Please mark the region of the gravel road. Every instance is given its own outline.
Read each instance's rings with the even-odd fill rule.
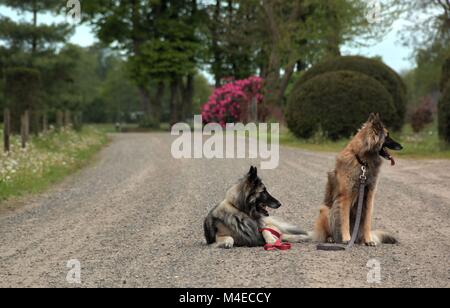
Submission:
[[[382,172],[373,227],[393,232],[401,241],[400,245],[373,248],[357,247],[350,252],[317,252],[314,244],[295,244],[292,250],[285,252],[265,252],[262,248],[223,250],[211,249],[204,244],[202,222],[209,209],[223,199],[227,188],[247,171],[252,160],[174,160],[170,154],[172,138],[169,134],[130,134],[125,135],[113,135],[113,142],[99,154],[94,163],[42,195],[22,200],[23,205],[12,211],[3,211],[0,217],[0,287],[74,287],[66,281],[68,260],[77,259],[81,265],[81,287],[379,287],[450,287],[450,161],[428,161],[398,160],[398,165],[393,168],[385,164]],[[296,149],[281,148],[280,167],[272,171],[260,171],[271,192],[285,204],[276,214],[311,230],[323,197],[327,171],[334,166],[334,155],[308,152]],[[369,259],[381,264],[381,284],[372,284],[367,281]],[[1,204],[4,209],[12,204]]]

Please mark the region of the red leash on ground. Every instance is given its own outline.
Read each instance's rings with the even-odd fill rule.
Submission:
[[[276,242],[273,244],[266,244],[263,248],[267,251],[281,250],[282,251],[290,250],[292,246],[291,245],[290,243],[286,243],[286,242],[283,243],[281,239],[282,235],[278,232],[272,229],[268,228],[263,228],[259,230],[261,233],[265,231],[269,232],[277,238]]]

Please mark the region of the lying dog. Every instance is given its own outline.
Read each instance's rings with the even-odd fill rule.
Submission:
[[[271,229],[283,235],[280,240],[290,242],[301,242],[308,236],[305,232],[294,226],[269,216],[267,208],[276,209],[281,208],[281,203],[269,194],[265,186],[257,174],[257,168],[251,167],[249,173],[228,191],[225,200],[211,211],[204,221],[204,231],[207,244],[220,248],[230,249],[235,246],[240,247],[255,247],[262,246],[266,244],[273,244],[279,239],[271,232],[263,229]]]
[[[371,247],[384,243],[394,244],[398,241],[392,236],[382,231],[372,231],[372,219],[374,204],[374,199],[377,188],[379,173],[383,158],[390,161],[392,166],[396,163],[388,149],[395,150],[403,150],[402,146],[391,138],[388,131],[381,120],[379,114],[372,114],[367,122],[343,151],[338,155],[335,170],[329,173],[325,200],[320,212],[320,216],[317,221],[313,235],[314,240],[318,242],[330,242],[347,244],[351,239],[351,234],[355,221],[362,165],[367,168],[367,184],[361,223],[362,227],[357,241]]]

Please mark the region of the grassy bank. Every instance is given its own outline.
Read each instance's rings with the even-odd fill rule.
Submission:
[[[8,154],[0,150],[1,159],[0,164],[0,202],[10,198],[26,194],[39,192],[44,190],[51,184],[58,182],[71,173],[85,165],[92,158],[95,153],[107,143],[107,137],[105,132],[101,130],[86,126],[81,132],[76,132],[72,130],[65,130],[58,133],[53,131],[38,137],[32,137],[26,149],[21,149],[20,144],[20,139],[17,137],[12,137],[11,152]]]
[[[402,143],[404,150],[395,154],[396,156],[404,158],[410,158],[423,159],[427,158],[442,159],[450,159],[450,146],[445,144],[439,140],[437,129],[437,124],[432,124],[420,133],[414,133],[410,125],[405,126],[401,133],[392,133],[392,137]],[[297,147],[312,151],[333,152],[338,152],[342,150],[349,141],[349,139],[345,139],[334,142],[324,138],[319,135],[307,140],[297,138],[286,128],[282,128],[280,134],[280,144],[287,146]]]

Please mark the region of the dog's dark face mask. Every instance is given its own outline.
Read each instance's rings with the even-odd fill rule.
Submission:
[[[372,114],[369,119],[372,125],[372,127],[375,131],[379,138],[382,142],[381,148],[379,151],[379,155],[383,158],[390,161],[392,166],[396,164],[395,160],[388,150],[401,151],[404,147],[399,143],[391,138],[389,132],[384,125],[379,114]]]
[[[252,217],[257,219],[269,216],[267,208],[276,209],[281,208],[281,203],[270,194],[267,190],[265,186],[260,179],[257,174],[257,168],[251,167],[246,179],[246,184],[248,191],[246,199],[246,212]]]
[[[396,151],[400,151],[404,148],[403,147],[402,145],[391,138],[388,133],[386,137],[385,136],[385,141],[379,153],[381,157],[382,157],[387,160],[390,160],[392,165],[395,165],[395,161],[393,157],[389,152],[388,149]]]

